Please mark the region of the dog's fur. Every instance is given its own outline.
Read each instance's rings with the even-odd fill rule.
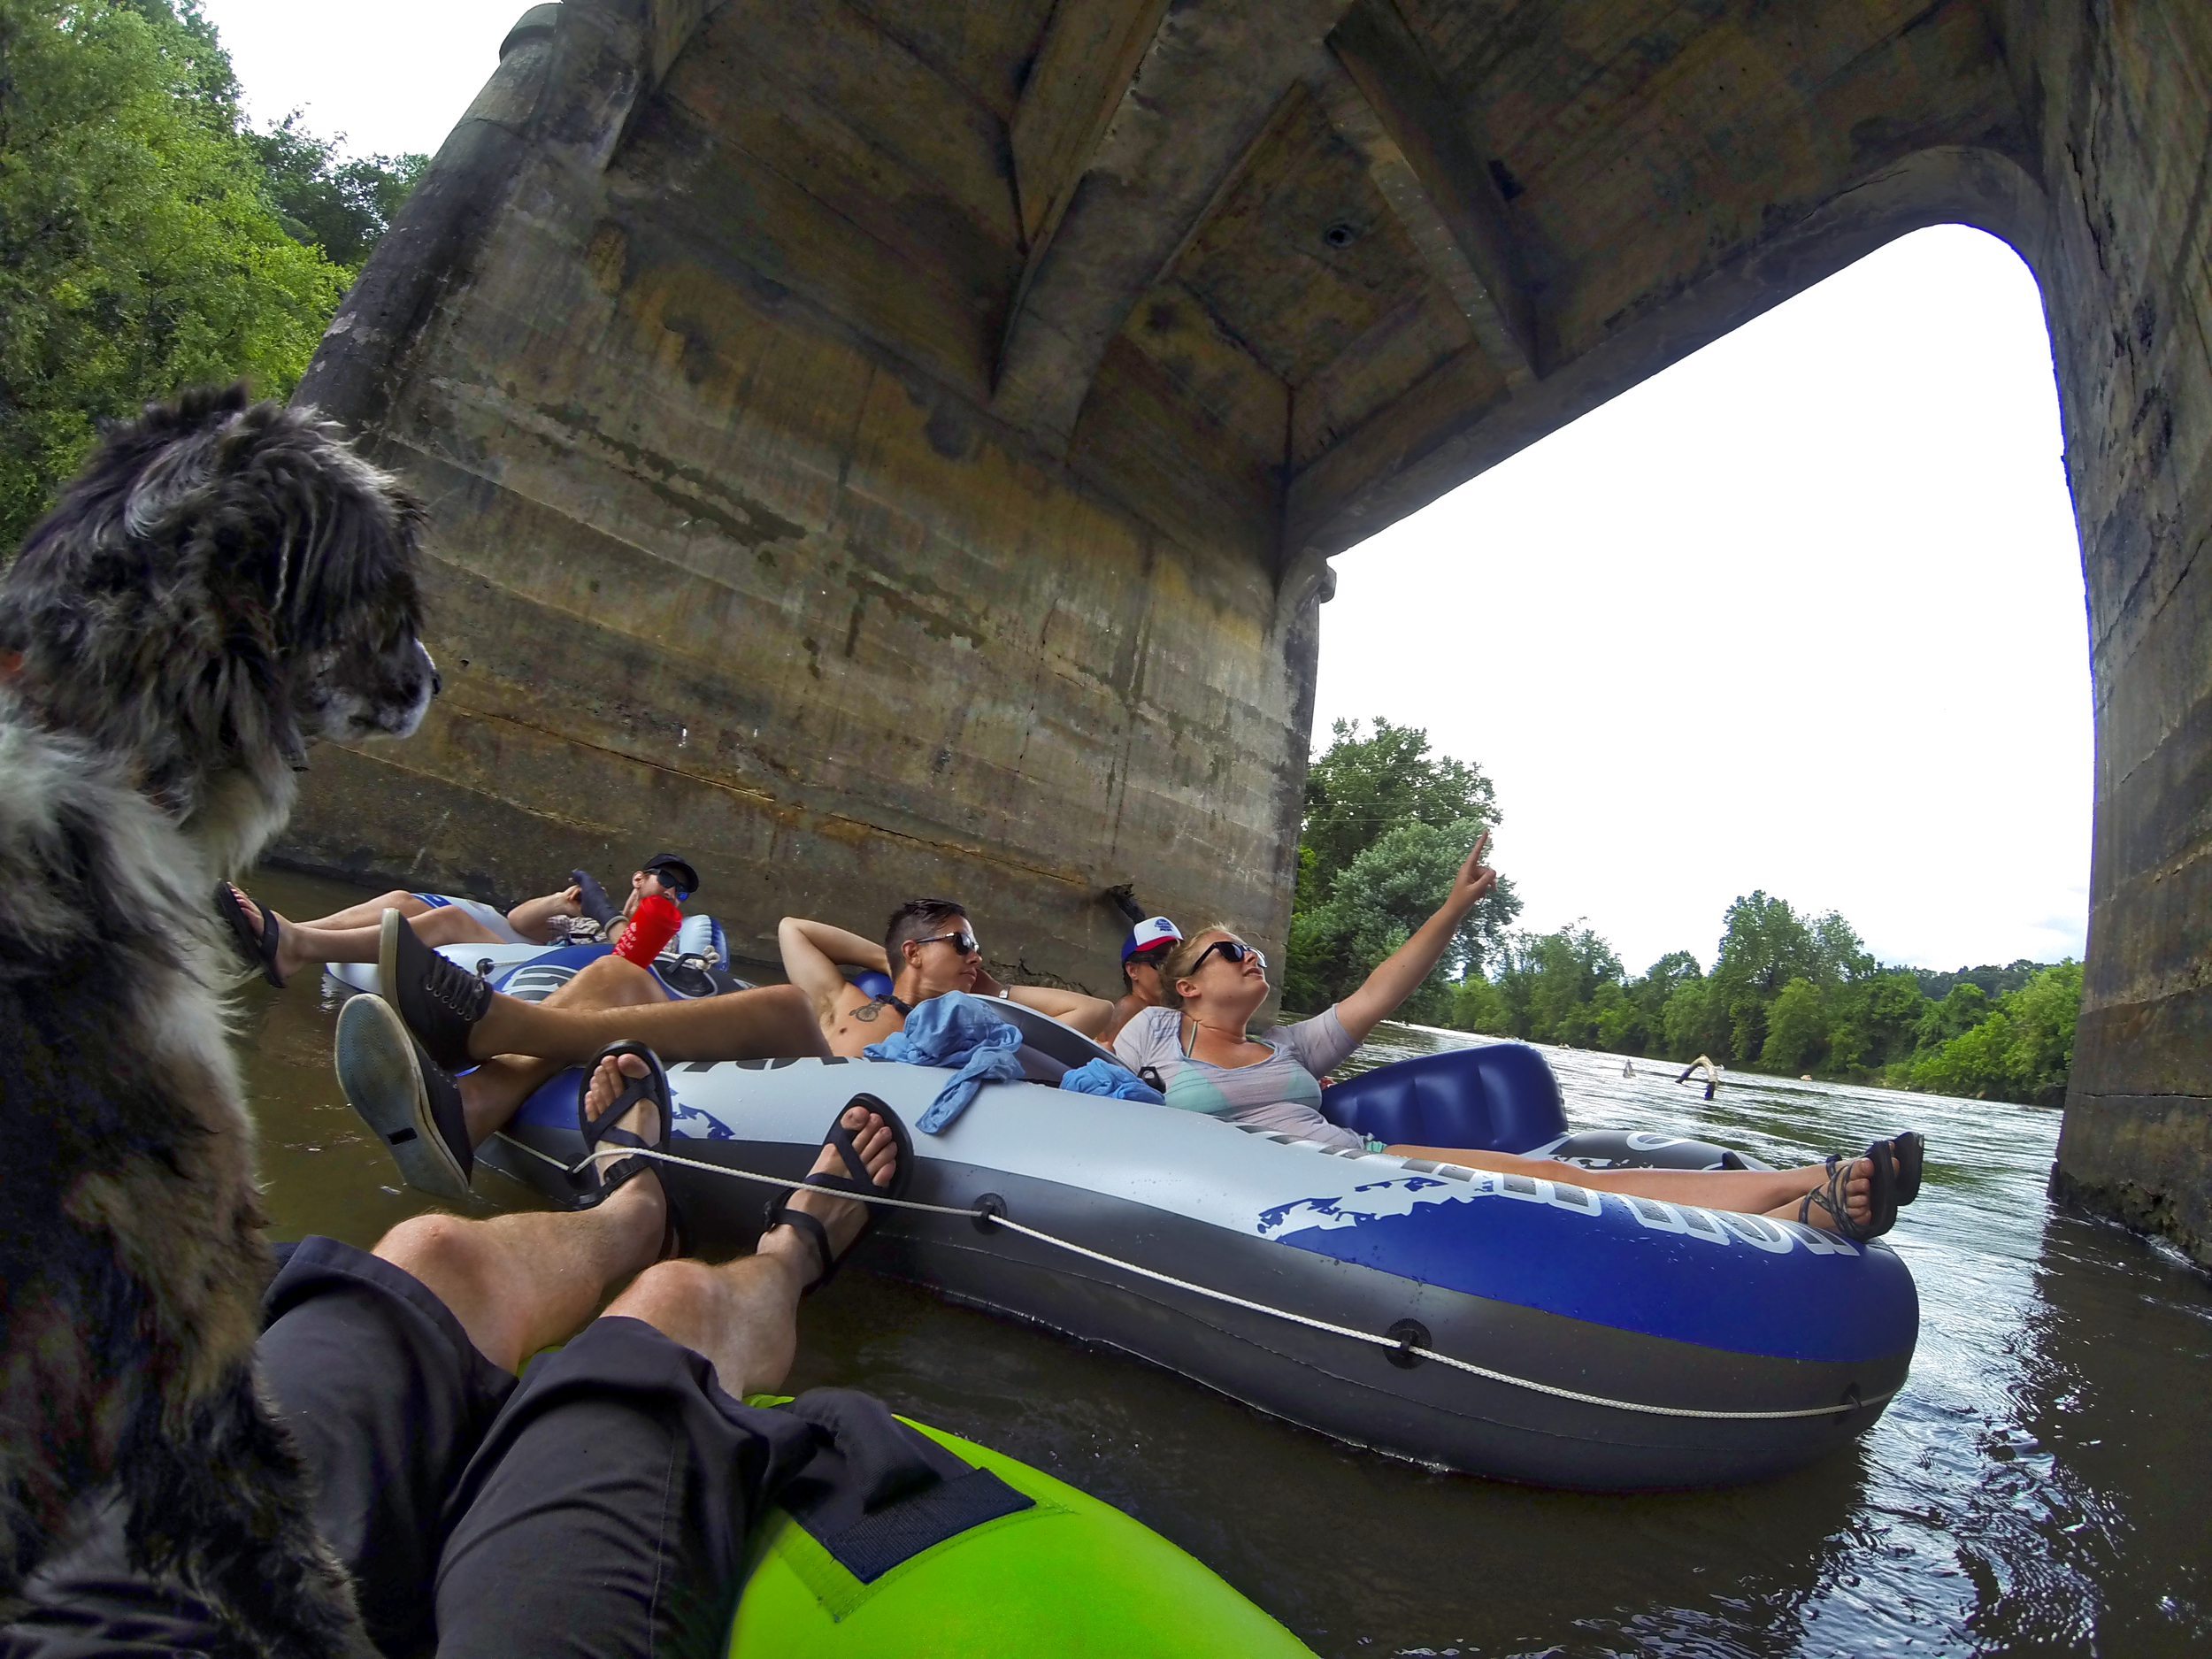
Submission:
[[[419,638],[419,503],[312,418],[232,390],[194,394],[111,432],[0,581],[0,1101],[7,1140],[0,1167],[0,1621],[28,1571],[65,1539],[77,1501],[115,1477],[128,1505],[127,1544],[141,1567],[181,1574],[238,1633],[242,1651],[274,1655],[369,1654],[346,1575],[314,1532],[293,1444],[257,1392],[251,1364],[258,1298],[270,1273],[255,1175],[254,1133],[226,1035],[225,986],[236,983],[239,958],[210,901],[216,881],[243,868],[288,817],[305,749],[314,741],[411,733],[436,686]]]

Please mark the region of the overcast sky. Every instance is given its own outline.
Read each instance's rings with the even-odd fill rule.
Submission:
[[[1426,728],[1440,750],[1479,763],[1496,781],[1505,822],[1494,850],[1525,896],[1524,924],[1547,929],[1586,918],[1638,972],[1668,949],[1688,949],[1709,964],[1727,902],[1761,887],[1805,910],[1839,909],[1884,959],[1935,966],[2081,954],[2085,924],[2091,780],[2090,700],[2082,581],[2039,296],[2017,256],[1983,234],[1952,227],[1905,237],[1337,559],[1338,597],[1324,610],[1317,742],[1334,718],[1379,715]],[[302,107],[310,131],[345,134],[353,153],[434,151],[489,73],[520,1],[204,0],[259,119]]]

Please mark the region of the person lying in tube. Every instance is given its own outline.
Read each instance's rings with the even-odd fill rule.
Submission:
[[[379,963],[382,913],[396,909],[423,943],[434,947],[465,943],[549,945],[600,937],[643,967],[681,927],[683,903],[698,889],[699,878],[690,863],[671,853],[658,853],[634,872],[619,910],[585,871],[572,871],[572,884],[557,892],[526,901],[503,914],[481,901],[395,890],[315,919],[297,923],[264,908],[235,883],[218,888],[217,907],[234,933],[243,957],[279,989],[303,968],[316,964]]]
[[[1860,1240],[1890,1230],[1899,1205],[1916,1196],[1923,1142],[1916,1133],[1874,1142],[1863,1156],[1784,1171],[1591,1171],[1557,1160],[1525,1157],[1474,1148],[1382,1144],[1329,1121],[1321,1111],[1321,1078],[1345,1059],[1428,975],[1468,912],[1494,888],[1497,873],[1483,863],[1486,833],[1467,856],[1443,904],[1404,944],[1376,967],[1359,988],[1315,1018],[1255,1032],[1249,1021],[1271,992],[1263,955],[1224,925],[1203,928],[1169,949],[1158,972],[1164,1005],[1135,1011],[1114,1041],[1116,1055],[1134,1072],[1156,1074],[1169,1105],[1323,1144],[1562,1181],[1589,1189],[1809,1223]]]

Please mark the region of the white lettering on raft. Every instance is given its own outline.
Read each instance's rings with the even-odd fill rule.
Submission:
[[[1601,1217],[1609,1196],[1647,1230],[1675,1234],[1724,1248],[1738,1240],[1770,1254],[1786,1254],[1798,1243],[1815,1255],[1858,1256],[1858,1248],[1832,1233],[1791,1221],[1671,1203],[1639,1196],[1608,1194],[1567,1183],[1522,1175],[1476,1171],[1465,1180],[1415,1173],[1361,1185],[1342,1196],[1309,1198],[1260,1212],[1256,1229],[1260,1237],[1277,1237],[1308,1229],[1335,1230],[1395,1216],[1408,1216],[1428,1205],[1498,1198],[1547,1206],[1593,1219]]]

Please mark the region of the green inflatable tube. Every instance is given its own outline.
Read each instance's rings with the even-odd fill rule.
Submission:
[[[1271,1659],[1312,1655],[1289,1632],[1186,1552],[1102,1502],[1010,1457],[921,1424],[910,1425],[961,1458],[995,1475],[1036,1502],[1032,1508],[973,1526],[863,1584],[781,1509],[774,1509],[752,1542],[745,1588],[733,1624],[730,1659],[787,1659],[802,1655],[833,1659],[926,1659],[929,1656],[1097,1655],[1097,1659]],[[781,1404],[780,1398],[755,1398],[753,1404]]]

